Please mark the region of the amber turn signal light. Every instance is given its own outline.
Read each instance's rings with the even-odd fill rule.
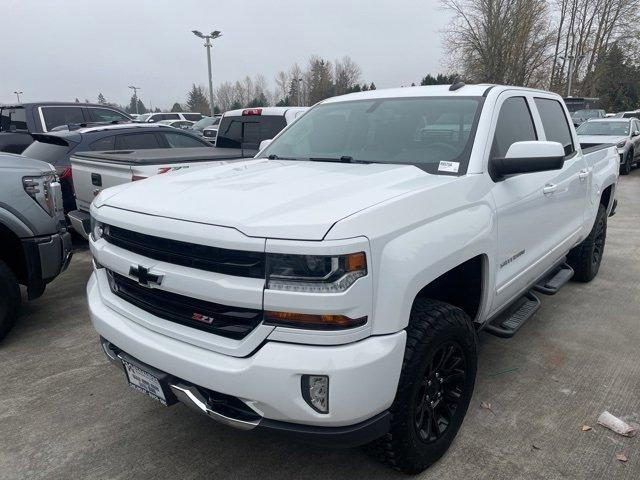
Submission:
[[[265,311],[265,323],[270,325],[323,330],[334,330],[352,328],[360,326],[365,324],[367,320],[366,316],[354,319],[341,315],[300,314],[302,313]]]

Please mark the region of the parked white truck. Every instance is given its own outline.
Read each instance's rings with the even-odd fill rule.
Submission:
[[[128,384],[167,405],[180,401],[218,421],[243,429],[259,428],[294,434],[316,443],[348,446],[367,444],[392,466],[408,474],[422,471],[445,453],[463,421],[475,385],[478,329],[510,337],[540,306],[533,289],[552,295],[570,278],[587,283],[597,275],[605,245],[607,218],[613,208],[619,163],[615,147],[604,145],[582,150],[566,107],[558,95],[536,90],[500,86],[455,84],[450,86],[403,88],[352,94],[323,101],[277,136],[255,159],[167,175],[102,191],[91,206],[92,230],[90,244],[96,266],[87,287],[90,316],[107,356],[125,371]]]

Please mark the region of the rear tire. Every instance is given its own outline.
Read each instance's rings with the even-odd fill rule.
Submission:
[[[477,368],[476,333],[469,317],[460,309],[445,303],[433,300],[419,298],[414,302],[407,331],[407,343],[396,397],[391,408],[392,419],[389,433],[369,445],[370,452],[395,469],[407,474],[417,474],[435,462],[446,452],[461,426],[473,392]]]
[[[573,269],[575,273],[573,279],[580,282],[590,282],[598,273],[604,251],[606,239],[607,219],[607,214],[606,209],[603,205],[599,205],[598,211],[595,222],[589,235],[584,241],[571,250],[567,258],[567,262]]]
[[[6,336],[13,326],[15,322],[21,298],[19,284],[12,270],[0,259],[0,341]]]

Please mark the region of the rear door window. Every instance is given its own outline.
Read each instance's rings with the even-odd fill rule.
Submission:
[[[108,151],[115,150],[115,142],[116,136],[110,136],[97,140],[90,144],[90,149],[93,151]]]
[[[520,141],[528,141],[537,140],[537,137],[532,117],[525,98],[523,97],[510,97],[502,103],[496,126],[491,152],[492,158],[501,157],[505,157],[510,146],[514,143]]]
[[[535,98],[535,103],[541,118],[543,127],[547,141],[552,141],[561,143],[565,151],[565,157],[573,154],[575,150],[571,133],[565,113],[559,101],[551,99],[541,98]]]
[[[89,108],[94,121],[99,122],[112,122],[116,121],[127,122],[130,120],[126,116],[114,110],[103,108]]]
[[[21,107],[8,107],[0,108],[0,131],[28,131],[25,108]]]
[[[162,148],[155,133],[140,133],[138,134],[119,135],[116,139],[116,150],[136,150],[145,149]]]
[[[171,148],[187,148],[202,147],[206,147],[211,146],[205,142],[202,142],[188,135],[184,135],[179,133],[166,133],[164,135],[166,140],[168,144]]]
[[[45,123],[45,129],[50,130],[56,127],[64,125],[86,123],[82,107],[65,107],[51,106],[49,107],[42,107],[41,110]]]
[[[187,113],[183,114],[183,116],[186,120],[193,121],[195,122],[201,120],[203,117],[203,115],[198,113]]]

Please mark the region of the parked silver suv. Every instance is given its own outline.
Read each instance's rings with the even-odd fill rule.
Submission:
[[[62,205],[61,187],[54,168],[48,163],[13,154],[0,153],[0,246],[0,329],[0,340],[4,338],[14,324],[21,300],[20,285],[25,285],[29,300],[42,296],[47,284],[67,268],[72,254],[70,234],[67,230]]]

